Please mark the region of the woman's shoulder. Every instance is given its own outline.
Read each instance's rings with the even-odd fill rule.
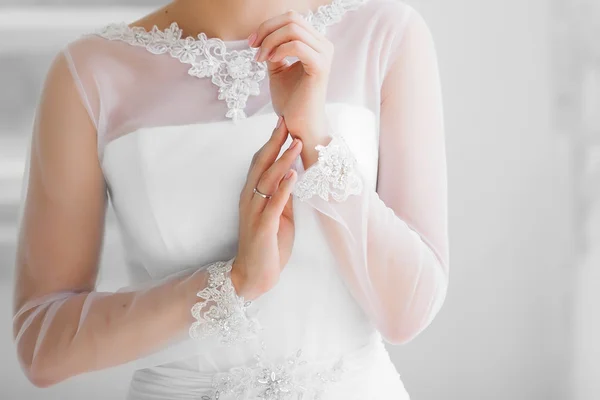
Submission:
[[[398,19],[404,18],[414,12],[417,12],[411,5],[404,1],[400,0],[365,0],[363,7],[364,14],[367,14],[371,17],[381,21],[394,21],[399,22]]]
[[[87,31],[67,43],[65,50],[72,55],[75,61],[76,58],[94,65],[101,65],[106,61],[113,63],[129,63],[145,53],[138,51],[130,46],[131,42],[136,42],[139,37],[141,42],[147,39],[149,28],[161,22],[164,7],[154,10],[138,19],[132,20],[126,17],[124,19],[108,21],[101,25],[92,27]]]
[[[70,60],[76,65],[87,68],[91,66],[100,66],[108,62],[112,63],[116,61],[121,60],[126,56],[128,52],[123,44],[117,41],[108,39],[100,35],[100,33],[114,27],[120,26],[120,23],[109,23],[102,27],[90,30],[67,42],[63,49],[63,51]]]
[[[97,129],[101,128],[101,121],[110,114],[111,109],[117,104],[116,99],[122,97],[124,89],[128,88],[127,83],[134,74],[134,70],[139,63],[135,58],[135,51],[127,47],[124,43],[107,39],[97,34],[111,23],[97,28],[93,28],[69,40],[55,53],[54,58],[46,78],[47,84],[60,81],[65,86],[65,90],[71,90],[67,86],[72,86],[79,95]],[[119,91],[120,96],[116,95],[115,91]]]
[[[132,78],[140,75],[141,71],[147,70],[154,73],[147,59],[149,55],[141,49],[131,45],[122,40],[114,40],[114,33],[123,27],[129,26],[124,22],[109,22],[102,26],[91,29],[66,43],[60,53],[66,58],[66,62],[74,78],[84,90],[98,95],[106,94],[110,91],[127,87]]]
[[[360,27],[363,34],[372,38],[380,38],[383,40],[390,40],[401,35],[411,17],[420,16],[418,12],[413,6],[402,0],[363,0],[364,2],[357,12],[351,12],[347,22],[353,27]]]

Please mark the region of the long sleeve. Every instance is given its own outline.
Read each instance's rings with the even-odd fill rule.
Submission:
[[[228,257],[205,265],[193,266],[160,280],[125,287],[115,293],[99,292],[95,290],[103,239],[107,198],[106,184],[98,161],[96,136],[102,110],[96,96],[90,93],[85,102],[69,65],[68,53],[61,52],[54,60],[45,81],[28,146],[21,204],[18,217],[19,233],[17,250],[13,325],[15,341],[20,362],[29,379],[38,386],[47,386],[84,372],[101,369],[137,360],[139,368],[163,363],[198,353],[204,344],[200,339],[218,340],[224,345],[236,343],[253,337],[260,328],[249,303],[236,294],[230,275],[233,258]]]
[[[440,83],[435,49],[431,34],[423,18],[414,10],[410,13],[401,35],[395,38],[382,86],[379,122],[379,161],[376,189],[370,189],[366,184],[351,149],[343,138],[343,132],[332,132],[327,142],[317,146],[318,160],[305,169],[301,161],[297,164],[300,174],[294,192],[295,196],[318,210],[319,220],[338,263],[339,270],[354,297],[384,336],[390,343],[404,343],[411,340],[429,325],[442,306],[447,292],[449,260],[447,221],[447,186],[444,130]]]

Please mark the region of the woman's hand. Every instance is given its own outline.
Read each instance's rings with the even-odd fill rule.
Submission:
[[[260,48],[257,54],[257,61],[267,61],[270,81],[270,88],[273,105],[276,112],[284,117],[291,135],[302,139],[306,149],[312,149],[317,144],[322,144],[328,133],[325,115],[325,103],[330,71],[334,50],[333,44],[310,24],[298,12],[289,11],[281,15],[269,19],[262,23],[254,34],[249,37],[250,46]],[[297,57],[300,61],[289,65],[284,57]]]
[[[302,150],[302,142],[296,138],[279,159],[276,159],[288,135],[288,129],[281,116],[271,137],[254,155],[249,170],[246,183],[240,195],[240,216],[238,252],[232,266],[232,281],[238,295],[251,300],[270,290],[278,282],[280,273],[288,261],[291,253],[295,233],[291,193],[298,174],[290,167]],[[272,197],[267,199],[254,192],[254,188]]]

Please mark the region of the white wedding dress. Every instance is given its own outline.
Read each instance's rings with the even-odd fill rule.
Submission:
[[[36,115],[24,186],[18,261],[22,271],[15,283],[23,295],[16,299],[17,348],[24,370],[33,382],[43,387],[77,374],[130,362],[137,364],[127,399],[132,400],[166,399],[229,400],[251,399],[396,400],[409,398],[383,344],[408,342],[429,325],[444,303],[448,282],[447,187],[441,94],[435,49],[427,25],[413,8],[397,0],[338,0],[303,15],[335,45],[326,110],[332,130],[330,144],[319,148],[320,160],[305,169],[299,156],[294,167],[300,172],[293,194],[295,239],[291,256],[275,288],[250,303],[237,296],[228,276],[237,247],[239,198],[253,154],[268,140],[278,119],[271,105],[265,64],[255,62],[246,40],[224,41],[202,35],[186,38],[176,23],[149,31],[117,22],[71,42],[57,56],[49,72]],[[114,206],[124,246],[131,285],[115,293],[100,293],[94,289],[107,200]],[[93,130],[102,181],[81,172],[93,163],[79,155]]]

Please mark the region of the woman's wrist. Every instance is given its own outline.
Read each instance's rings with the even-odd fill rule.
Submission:
[[[326,146],[332,139],[330,124],[325,114],[316,119],[311,125],[296,131],[291,130],[290,132],[293,137],[298,137],[303,141],[303,146],[301,156],[304,167],[307,169],[318,160],[318,151],[314,148],[318,145]]]
[[[258,297],[260,294],[253,290],[252,289],[247,276],[245,273],[246,269],[241,266],[239,261],[236,256],[233,262],[232,267],[230,274],[230,278],[234,287],[235,291],[237,295],[244,298],[244,300],[251,301]]]
[[[272,275],[252,276],[247,275],[246,272],[250,269],[236,257],[232,264],[232,269],[230,273],[230,278],[237,295],[248,301],[253,301],[268,291],[275,285],[278,278]]]
[[[242,275],[240,269],[236,264],[236,261],[234,260],[230,274],[230,277],[236,293],[240,296],[245,298],[245,279]]]

